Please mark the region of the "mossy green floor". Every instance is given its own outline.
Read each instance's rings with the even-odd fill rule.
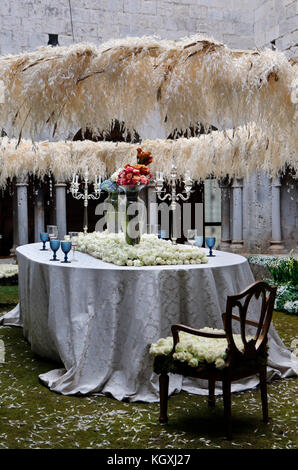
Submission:
[[[24,339],[20,328],[0,327],[0,337],[5,343],[6,352],[5,363],[0,365],[0,448],[148,448],[252,448],[297,448],[296,427],[297,410],[296,393],[298,378],[292,378],[274,381],[268,386],[271,423],[267,425],[261,422],[260,394],[258,389],[241,393],[233,394],[232,406],[234,439],[230,442],[225,439],[222,398],[218,396],[216,408],[208,409],[205,397],[182,393],[172,397],[169,402],[169,424],[163,425],[158,423],[159,407],[158,403],[152,404],[119,402],[111,398],[98,396],[80,397],[71,397],[58,395],[50,391],[38,382],[38,375],[57,366],[33,355],[28,344]],[[297,331],[298,318],[280,313],[274,313],[274,323],[288,347]]]
[[[7,286],[0,285],[0,310],[3,306],[4,309],[7,308],[7,305],[16,304],[18,301],[18,287],[17,285]]]

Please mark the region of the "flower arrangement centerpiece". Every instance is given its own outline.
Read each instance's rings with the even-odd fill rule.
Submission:
[[[140,208],[138,197],[140,191],[144,186],[148,185],[152,176],[148,166],[153,160],[151,152],[144,152],[141,148],[137,148],[137,165],[128,164],[114,172],[109,179],[104,180],[101,184],[101,189],[108,192],[109,196],[107,202],[111,204],[107,214],[107,227],[109,232],[118,233],[120,230],[121,222],[119,214],[119,194],[126,193],[126,200],[125,221],[124,225],[126,238],[126,242],[131,245],[140,243],[140,229],[137,213],[139,216]]]
[[[96,232],[85,234],[80,234],[77,243],[77,249],[81,252],[86,253],[105,262],[121,266],[141,267],[146,266],[173,265],[195,265],[208,263],[208,259],[206,256],[205,251],[199,248],[188,245],[179,244],[175,245],[169,240],[159,239],[155,234],[143,234],[139,244],[132,246],[126,243],[124,233],[113,234],[106,231],[100,232]]]
[[[137,148],[137,165],[135,166],[128,164],[122,169],[118,172],[117,184],[122,187],[126,188],[130,188],[132,190],[148,185],[152,176],[148,167],[149,164],[153,162],[153,157],[150,152],[143,152],[142,148]]]
[[[128,164],[118,172],[118,176],[116,181],[118,186],[125,191],[126,195],[125,227],[125,236],[126,242],[130,245],[139,244],[141,235],[140,231],[139,216],[141,208],[141,204],[138,200],[140,190],[145,186],[149,184],[152,175],[148,166],[153,160],[151,152],[143,152],[142,148],[137,148],[137,164],[135,166]]]

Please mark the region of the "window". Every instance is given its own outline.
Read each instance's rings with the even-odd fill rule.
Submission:
[[[215,248],[219,246],[221,238],[221,190],[216,179],[211,178],[204,181],[204,190],[205,214],[204,219],[205,233],[205,237],[211,236],[216,237],[216,241]]]

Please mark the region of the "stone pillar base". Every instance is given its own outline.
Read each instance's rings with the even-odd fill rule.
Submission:
[[[8,256],[12,257],[15,257],[16,255],[16,251],[17,245],[13,245],[11,249],[10,250],[10,255]]]
[[[242,252],[243,250],[243,241],[239,241],[233,240],[232,241],[230,245],[230,251],[237,253]]]
[[[272,241],[270,242],[271,244],[269,248],[269,251],[275,254],[280,254],[285,252],[285,248],[282,242],[280,241]]]
[[[220,250],[223,251],[230,251],[231,249],[231,242],[230,240],[228,241],[221,241],[219,247]]]

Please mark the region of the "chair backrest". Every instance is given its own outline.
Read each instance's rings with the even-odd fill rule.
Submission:
[[[277,287],[273,287],[263,281],[257,281],[242,291],[234,295],[229,295],[227,298],[226,311],[223,315],[223,321],[228,343],[228,363],[238,359],[256,359],[258,355],[262,355],[266,354],[267,335],[271,322],[275,299]],[[259,299],[260,295],[262,298],[259,321],[253,321],[247,318],[248,309],[252,298]],[[243,352],[238,349],[233,339],[232,324],[233,320],[238,320],[240,323],[240,329],[241,337],[244,347]],[[257,330],[253,339],[247,341],[246,336],[246,325],[255,326]],[[238,308],[239,313],[239,317],[233,315],[233,309]]]

